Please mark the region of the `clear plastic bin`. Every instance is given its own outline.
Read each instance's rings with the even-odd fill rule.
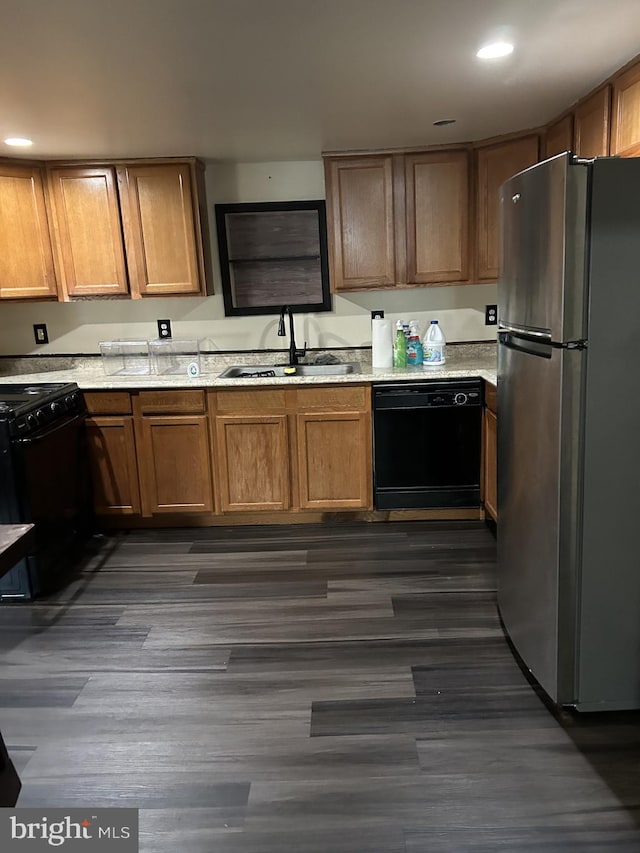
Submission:
[[[99,343],[104,371],[108,375],[142,375],[149,374],[151,370],[149,354],[149,342],[144,340],[118,339],[113,341],[105,341]]]
[[[161,374],[183,375],[189,377],[198,376],[201,370],[200,353],[200,345],[198,340],[192,339],[157,339],[149,342],[149,348],[153,373]]]

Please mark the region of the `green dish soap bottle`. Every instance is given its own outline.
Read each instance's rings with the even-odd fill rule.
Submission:
[[[407,368],[407,340],[404,332],[402,319],[396,322],[396,334],[393,347],[393,368]]]

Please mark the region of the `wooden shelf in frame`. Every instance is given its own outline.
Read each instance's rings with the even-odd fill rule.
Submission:
[[[329,284],[325,200],[311,201],[222,204],[215,205],[225,316],[277,314],[283,305],[289,305],[294,313],[331,310]]]

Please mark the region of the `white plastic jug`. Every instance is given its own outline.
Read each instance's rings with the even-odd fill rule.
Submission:
[[[423,367],[426,369],[430,367],[436,367],[445,363],[446,359],[445,348],[446,350],[446,340],[437,320],[432,320],[424,337],[423,346]]]

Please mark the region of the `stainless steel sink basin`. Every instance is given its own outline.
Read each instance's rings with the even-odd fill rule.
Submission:
[[[284,373],[292,369],[285,365],[266,365],[262,364],[244,365],[232,365],[220,374],[218,378],[258,378],[308,376],[332,376],[356,374],[361,372],[359,363],[349,363],[322,365],[295,365],[295,373]]]

